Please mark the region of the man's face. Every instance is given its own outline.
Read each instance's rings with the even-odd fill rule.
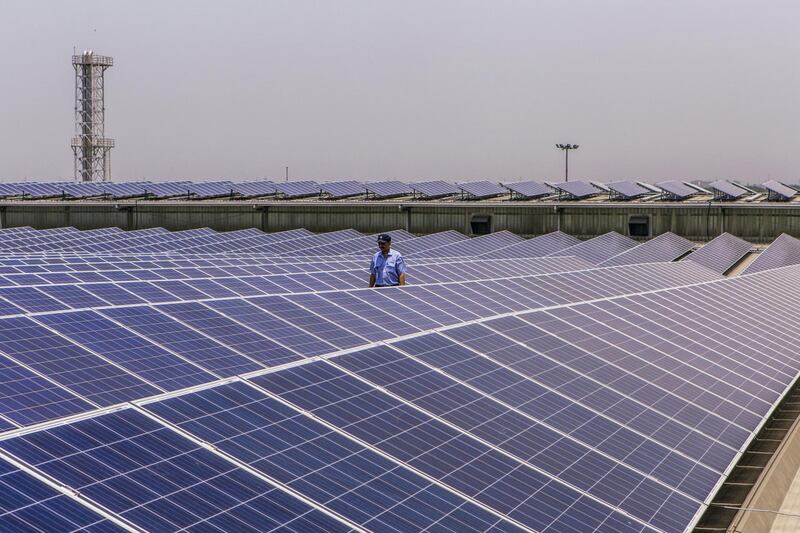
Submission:
[[[378,241],[378,246],[381,252],[385,254],[386,253],[390,250],[390,246],[391,246],[390,242],[384,241]]]

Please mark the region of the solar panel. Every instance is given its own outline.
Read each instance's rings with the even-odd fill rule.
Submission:
[[[333,198],[344,198],[362,195],[365,194],[365,185],[357,181],[341,181],[339,182],[324,182],[320,183],[321,191]]]
[[[388,198],[409,195],[413,194],[413,191],[409,184],[398,181],[386,181],[382,182],[369,182],[364,185],[367,195],[369,196],[381,198]]]
[[[589,183],[581,181],[574,181],[570,182],[550,183],[547,184],[558,191],[560,197],[565,196],[571,199],[576,199],[585,198],[599,194],[601,191]]]
[[[756,256],[755,260],[746,267],[741,273],[742,275],[755,273],[796,264],[800,264],[800,239],[796,238],[784,233],[777,238],[765,249]]]
[[[367,530],[423,530],[433,527],[454,531],[465,530],[485,530],[504,520],[403,465],[274,399],[250,385],[239,382],[147,405],[147,409],[200,438],[207,439],[222,450],[266,475],[275,476],[283,483],[320,505],[324,505]],[[232,418],[247,419],[247,427],[237,427],[226,422]],[[258,453],[253,448],[253,443],[258,443]]]
[[[447,182],[438,180],[439,181],[432,181],[411,183],[410,186],[416,195],[428,198],[439,198],[459,194],[460,190],[458,186]]]
[[[580,243],[580,240],[565,233],[558,231],[536,237],[482,254],[478,257],[487,258],[500,259],[534,257],[542,257],[550,255]]]
[[[4,460],[0,460],[0,494],[2,494],[3,506],[0,515],[0,530],[7,531],[126,531],[124,529],[86,505],[78,502],[28,472],[22,470]]]
[[[276,184],[270,181],[253,181],[251,182],[233,182],[233,192],[240,195],[252,197],[269,196],[276,194]]]
[[[754,247],[750,243],[728,233],[723,233],[697,250],[691,253],[682,260],[684,260],[696,262],[716,272],[725,273],[746,255]]]
[[[664,192],[664,196],[671,199],[681,200],[701,193],[697,189],[689,186],[683,182],[675,181],[666,181],[658,183],[658,185]]]
[[[508,193],[506,189],[500,186],[499,184],[487,181],[476,181],[474,182],[465,182],[457,184],[457,187],[462,191],[462,195],[466,198],[475,199],[490,198],[504,195]]]
[[[282,527],[313,531],[347,531],[347,526],[259,476],[189,440],[138,411],[128,409],[0,442],[3,449],[29,462],[63,484],[144,530],[168,530],[206,528],[225,530],[236,527],[260,530]]]
[[[63,500],[90,514],[66,529],[110,529],[110,518],[144,530],[172,529],[417,530],[475,530],[680,531],[692,528],[734,463],[794,381],[798,370],[793,332],[799,293],[780,270],[726,279],[692,260],[592,268],[587,261],[663,260],[685,243],[664,235],[641,245],[616,233],[583,242],[558,232],[527,240],[502,232],[472,239],[453,232],[417,238],[398,230],[398,245],[408,244],[411,286],[366,290],[364,260],[340,256],[373,238],[351,230],[311,236],[306,231],[274,238],[255,231],[219,233],[207,229],[178,232],[79,231],[0,230],[0,312],[15,315],[0,319],[0,434],[0,524],[30,524],[38,506],[72,517]],[[2,458],[64,497],[51,506],[52,493],[37,488],[23,506],[8,505]],[[526,248],[526,254],[551,252],[551,257],[484,258]],[[292,254],[313,246],[322,254],[310,260]],[[443,253],[468,253],[442,261]]]
[[[612,197],[622,199],[630,199],[637,198],[651,194],[652,191],[636,183],[627,181],[617,181],[606,184],[612,193]]]
[[[523,199],[538,198],[551,195],[552,191],[548,186],[542,183],[531,181],[522,181],[524,182],[507,183],[503,183],[502,186],[508,189],[512,194],[512,198]]]
[[[295,198],[311,196],[318,196],[320,193],[320,185],[313,181],[288,181],[286,182],[277,182],[274,185],[279,195],[288,198]]]
[[[677,259],[694,249],[697,246],[692,242],[671,232],[666,232],[650,240],[622,252],[600,263],[599,266],[608,266],[651,262],[672,261]]]
[[[685,185],[703,194],[711,194],[711,192],[700,186],[691,182],[683,182]]]
[[[218,181],[214,182],[192,182],[187,188],[189,194],[199,197],[211,197],[230,196],[233,194],[234,184],[229,181]]]
[[[630,238],[615,232],[610,232],[552,253],[548,256],[574,256],[594,264],[599,264],[606,260],[638,245],[638,242]]]
[[[768,200],[777,200],[786,201],[791,199],[797,195],[798,191],[784,184],[774,180],[770,180],[762,185],[768,190]]]
[[[710,186],[714,192],[716,199],[735,199],[740,198],[748,194],[748,190],[733,183],[723,180],[718,180],[711,183]]]

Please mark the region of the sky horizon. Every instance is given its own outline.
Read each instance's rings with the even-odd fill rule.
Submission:
[[[106,135],[117,140],[111,156],[113,181],[184,179],[282,179],[287,165],[292,179],[425,180],[562,180],[565,156],[555,143],[580,144],[570,155],[570,179],[598,180],[733,179],[752,184],[774,179],[798,184],[800,175],[791,142],[799,137],[800,40],[795,37],[800,4],[791,1],[575,0],[567,4],[503,0],[488,2],[465,0],[396,3],[359,1],[181,1],[91,4],[8,0],[4,2],[0,52],[6,75],[0,90],[6,108],[0,126],[0,181],[72,179],[73,157],[69,144],[74,128],[74,73],[70,60],[74,48],[112,56],[116,64],[106,72]]]

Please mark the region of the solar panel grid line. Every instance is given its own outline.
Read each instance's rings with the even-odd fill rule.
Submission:
[[[712,317],[715,321],[715,328],[726,333],[728,337],[715,341],[723,346],[727,346],[732,343],[744,344],[745,340],[757,341],[756,345],[752,347],[748,346],[748,353],[752,352],[761,355],[760,361],[769,362],[771,370],[776,374],[780,373],[788,378],[794,374],[791,370],[785,366],[787,362],[779,359],[761,348],[774,345],[771,335],[776,339],[782,339],[786,342],[795,342],[795,349],[799,348],[794,338],[786,336],[785,330],[775,327],[772,322],[762,320],[760,317],[750,317],[746,318],[736,311],[736,305],[723,298],[719,298],[720,310],[724,304],[725,314],[713,309],[704,309],[702,314],[692,310],[687,310],[687,315],[698,320],[698,324],[686,325],[680,324],[687,329],[698,332],[707,331],[704,336],[710,338],[713,331],[699,320],[704,317]],[[747,336],[742,335],[738,324],[734,322],[733,318],[737,318],[741,321],[747,320],[759,326],[756,331],[748,332]],[[650,298],[645,298],[647,302],[668,312],[673,310],[665,307],[663,303]],[[680,303],[697,304],[697,299],[679,298],[677,294],[674,298]],[[774,378],[774,375],[764,374],[768,377]],[[765,312],[771,311],[768,309],[761,309]],[[750,359],[753,357],[744,354]],[[764,373],[764,368],[759,373]],[[759,369],[754,367],[754,371]]]
[[[35,317],[30,317],[30,320],[54,334],[65,341],[82,349],[121,371],[125,373],[129,374],[144,383],[162,392],[166,392],[166,389],[146,378],[134,371],[123,366],[117,362],[98,352],[91,349],[84,344],[77,342],[58,331],[45,322]],[[2,353],[1,348],[0,353]]]
[[[327,515],[355,531],[368,532],[342,515],[308,498],[300,492],[292,488],[233,456],[232,454],[227,453],[174,424],[140,405],[134,404],[134,408],[139,413],[149,418],[158,424],[163,426],[178,434],[183,438],[205,449],[244,471],[303,502],[307,505]]]
[[[151,305],[150,308],[167,318],[194,332],[196,334],[220,346],[224,346],[228,350],[251,363],[257,367],[266,368],[267,366],[250,355],[233,345],[223,342],[223,339],[215,337],[192,324],[185,319],[180,318],[173,313],[169,313],[158,308],[164,306]],[[260,334],[257,334],[263,339],[265,344],[270,340]],[[165,304],[168,305],[181,305],[181,303],[193,303],[191,302],[181,302],[173,304]],[[207,309],[215,313],[213,309],[203,306]],[[197,301],[198,305],[203,305],[203,304]],[[206,368],[209,372],[211,369]]]
[[[800,239],[793,237],[786,233],[783,233],[771,243],[739,274],[741,276],[796,264],[800,264]]]
[[[728,233],[723,233],[714,239],[688,255],[681,260],[693,261],[721,273],[725,272],[735,265],[741,259],[750,252],[753,247],[750,243]]]
[[[268,367],[292,360],[302,360],[305,355],[280,341],[269,336],[264,332],[256,329],[210,306],[200,303],[196,303],[206,311],[205,318],[200,318],[195,325],[187,320],[182,320],[174,313],[167,313],[173,318],[198,331],[203,331],[209,337],[246,356],[263,367]],[[211,335],[212,325],[203,325],[203,321],[210,321],[216,318],[217,324],[231,322],[230,326],[240,328],[239,333],[228,331],[231,336],[235,335],[240,338],[250,332],[249,341],[242,340],[246,346],[252,346],[254,334],[261,339],[262,351],[258,352],[260,359],[236,347],[238,343],[234,344],[232,340],[223,343],[223,335]],[[268,357],[272,357],[264,351],[267,347],[281,355],[274,362]]]
[[[58,445],[55,449],[36,434],[22,436],[0,441],[0,446],[13,456],[33,457],[28,462],[76,492],[134,523],[136,530],[167,530],[190,529],[203,524],[214,528],[214,519],[225,516],[217,528],[257,528],[295,525],[304,531],[347,531],[340,520],[239,466],[154,419],[135,407],[94,415],[68,425],[41,431]],[[95,477],[85,475],[82,469],[93,466],[101,470],[92,472]],[[76,458],[79,462],[63,469],[63,463]]]
[[[682,449],[676,437],[661,432],[661,428],[651,420],[639,428],[634,419],[629,421],[630,412],[622,418],[616,409],[610,410],[606,401],[595,407],[584,396],[586,392],[579,396],[573,391],[569,394],[552,386],[544,379],[520,370],[500,359],[491,352],[482,349],[477,352],[493,363],[555,394],[568,403],[574,403],[592,412],[603,413],[612,420],[638,435],[658,443],[662,448],[671,450],[688,460],[704,464],[709,469],[719,472],[723,469],[720,464],[709,464],[703,461],[703,454],[694,448]],[[498,329],[491,324],[485,324],[494,335],[498,335],[507,341],[532,351],[536,356],[548,361],[555,368],[564,368],[589,381],[598,390],[613,391],[611,397],[621,399],[640,408],[643,413],[651,412],[659,418],[673,426],[671,432],[683,427],[682,435],[691,435],[694,431],[709,443],[727,450],[727,456],[733,456],[735,449],[716,437],[688,424],[684,421],[672,414],[650,405],[609,383],[605,383],[593,377],[576,370],[565,364]],[[452,335],[444,333],[450,340],[457,341]],[[664,391],[666,397],[672,396],[669,391]],[[604,406],[608,413],[598,408]],[[581,348],[573,344],[573,348]]]
[[[642,320],[656,325],[661,321],[665,324],[672,324],[672,331],[681,331],[686,338],[701,343],[705,342],[726,349],[724,354],[718,347],[710,350],[719,354],[719,361],[729,361],[746,365],[748,373],[752,372],[752,376],[761,375],[765,380],[772,381],[779,379],[775,376],[782,373],[784,378],[777,388],[782,388],[787,380],[793,375],[780,368],[768,368],[773,371],[772,376],[766,372],[767,366],[763,361],[772,361],[776,364],[783,364],[771,356],[768,351],[763,350],[763,346],[770,346],[770,341],[757,333],[751,334],[754,340],[760,341],[752,345],[741,342],[734,337],[728,338],[713,338],[709,329],[701,324],[684,325],[666,315],[664,311],[672,311],[652,299],[645,300],[654,306],[652,313],[653,317],[645,313]],[[723,320],[714,325],[722,332],[730,331],[734,333]],[[737,354],[745,360],[738,361],[732,357]],[[690,316],[698,316],[693,311]],[[638,306],[641,312],[643,306]],[[689,300],[680,300],[689,303]],[[755,358],[758,354],[761,358]]]
[[[624,462],[622,458],[614,456],[594,446],[585,439],[581,439],[551,424],[544,419],[540,419],[478,388],[455,376],[449,374],[445,371],[416,357],[412,353],[397,346],[391,347],[431,371],[441,375],[478,394],[481,398],[485,398],[520,416],[534,424],[539,425],[558,435],[574,443],[587,448],[614,463],[635,472],[639,475],[680,494],[688,498],[697,498],[676,487],[672,486],[665,482],[653,476],[651,472],[646,472]],[[466,346],[462,345],[456,341],[459,345],[468,350]]]
[[[666,351],[660,346],[649,346],[650,349],[663,355],[665,359],[673,360],[679,365],[672,369],[663,367],[655,363],[651,363],[655,367],[681,380],[686,381],[698,391],[703,391],[703,386],[693,384],[690,380],[679,372],[685,364],[687,371],[694,371],[699,375],[706,376],[705,382],[721,382],[723,377],[713,374],[710,369],[718,368],[723,369],[717,361],[712,360],[704,355],[696,355],[696,358],[707,363],[707,368],[702,368],[682,361],[672,353]],[[722,403],[732,404],[734,401],[707,386],[704,391],[705,396],[715,396]],[[752,392],[745,388],[735,391],[739,395],[752,397],[754,401],[759,403],[764,401]],[[626,328],[647,332],[641,326],[625,319],[620,317],[619,321],[624,321]],[[620,330],[616,327],[603,323],[609,330],[621,335],[633,338],[627,333]],[[746,405],[741,405],[737,403],[736,406],[748,411],[752,414],[760,416],[759,413]],[[680,350],[684,348],[665,338],[661,345],[671,345]],[[749,376],[740,376],[743,380],[756,384]],[[734,387],[726,386],[730,391],[734,392]],[[596,318],[586,316],[597,322],[601,322]],[[633,354],[626,349],[621,348],[622,351]],[[637,355],[633,355],[638,359],[645,360]],[[578,313],[583,314],[580,309],[575,309]],[[719,354],[725,360],[727,356]]]
[[[519,389],[520,383],[530,383],[548,395],[556,395],[567,405],[579,406],[588,413],[592,414],[598,419],[602,419],[613,426],[617,425],[626,432],[620,439],[630,440],[630,435],[654,444],[664,457],[661,463],[669,457],[663,452],[668,449],[670,453],[682,458],[692,464],[700,464],[697,458],[686,454],[682,450],[675,449],[644,432],[622,420],[613,417],[580,398],[573,397],[548,382],[541,376],[524,373],[510,365],[493,357],[488,353],[481,349],[467,345],[453,335],[447,335],[446,340],[453,346],[457,346],[472,353],[489,365],[489,373],[497,373],[501,370],[511,376],[520,379],[512,386]],[[534,411],[541,411],[541,416],[533,417],[539,420],[550,411],[556,413],[547,415],[551,418],[557,414],[563,407],[556,404],[551,408],[533,407]],[[521,408],[529,405],[537,399],[533,390],[526,389],[524,399],[517,410],[528,412]],[[637,450],[631,446],[626,446],[616,451],[622,458],[629,460]],[[417,359],[429,358],[440,349],[434,347],[430,352],[421,352],[414,357]],[[455,379],[459,379],[454,371],[441,367],[441,371]],[[567,426],[573,431],[580,431],[582,427],[571,421]],[[496,380],[498,386],[507,387],[512,387],[498,376]],[[482,378],[483,374],[476,374],[470,371],[470,380],[476,380]],[[395,343],[395,348],[406,353],[412,353],[399,346],[405,343],[401,342]],[[613,433],[608,428],[609,440],[620,434],[620,429]],[[587,426],[593,419],[588,419],[582,423]],[[586,441],[587,433],[581,437]],[[492,392],[502,392],[503,388]],[[498,334],[489,328],[493,335]],[[637,448],[642,448],[643,444],[639,444]],[[463,353],[458,357],[465,357]],[[654,453],[651,448],[649,454]],[[605,440],[599,443],[606,444]],[[491,342],[497,342],[493,338]]]
[[[336,506],[337,501],[349,497],[342,511],[346,517],[349,510],[360,526],[371,527],[382,526],[392,530],[420,529],[429,531],[470,501],[435,482],[419,476],[428,483],[459,497],[459,505],[441,500],[435,513],[440,515],[433,523],[425,513],[417,513],[418,521],[402,521],[402,515],[381,519],[399,507],[401,513],[415,512],[406,504],[413,503],[425,508],[426,504],[418,495],[436,499],[434,494],[428,494],[428,488],[420,485],[409,486],[409,479],[404,475],[404,486],[393,487],[392,494],[382,493],[383,478],[401,471],[416,475],[411,468],[314,417],[307,412],[297,409],[252,382],[242,381],[227,387],[227,392],[221,387],[203,391],[216,396],[206,395],[202,400],[208,405],[207,416],[186,420],[185,415],[174,408],[150,403],[150,409],[158,409],[164,419],[174,412],[185,422],[173,422],[180,427],[185,423],[197,430],[206,426],[202,418],[214,421],[212,410],[241,422],[248,429],[239,429],[238,424],[223,428],[214,423],[214,435],[224,436],[224,443],[213,439],[208,443],[219,447],[233,442],[231,454],[236,456],[238,436],[247,436],[248,441],[260,440],[261,432],[272,426],[277,429],[275,437],[271,436],[264,452],[252,461],[253,467],[263,471],[268,467],[260,467],[255,463],[282,464],[283,482],[289,486],[300,485],[297,490],[305,494],[303,484],[324,484],[330,480],[325,470],[334,470],[335,481],[323,491],[317,490],[318,503],[327,507]],[[317,466],[322,461],[312,458],[310,466],[301,468],[295,475],[291,462],[305,463],[303,454],[312,454],[319,446],[327,456],[327,463]],[[353,509],[353,505],[371,492],[377,492],[370,503],[370,512]],[[282,423],[294,419],[305,419],[300,424],[304,430],[302,435],[292,430],[290,426],[284,429]],[[456,520],[455,524],[448,520],[449,527],[441,526],[446,530],[468,528],[471,524]],[[324,446],[335,435],[338,442],[335,450]],[[380,465],[374,458],[381,458],[394,467]],[[344,442],[353,442],[358,448],[344,448]],[[505,518],[493,512],[495,524]],[[189,397],[185,395],[179,399],[188,406]],[[254,394],[240,398],[248,389]],[[311,442],[316,442],[313,449],[305,450]],[[351,467],[357,477],[347,475]],[[277,412],[276,407],[283,407],[286,412]],[[246,409],[245,416],[240,416],[238,411]],[[234,385],[240,385],[246,389],[233,389]],[[303,481],[307,476],[317,481]],[[368,470],[359,461],[366,461]],[[351,458],[359,459],[351,463]],[[295,443],[291,440],[305,441]]]
[[[5,329],[10,321],[14,321],[11,330],[18,334],[18,330],[22,328],[34,330],[26,334],[36,336],[32,337],[19,336],[12,341],[8,338],[9,329],[3,330],[4,337],[0,353],[20,366],[41,376],[46,377],[81,400],[99,406],[120,403],[131,399],[132,395],[146,393],[151,394],[162,389],[122,367],[115,362],[74,343],[69,339],[30,317],[19,319],[7,319],[0,323]],[[76,362],[90,363],[94,366],[83,367],[76,366]]]
[[[62,496],[79,505],[110,521],[122,530],[137,533],[141,530],[115,513],[110,512],[90,499],[70,489],[62,484],[17,458],[1,449],[0,450],[0,461],[4,461],[24,473],[31,477],[57,494]]]
[[[725,405],[734,413],[741,411],[746,411],[753,415],[757,414],[748,408],[737,406],[734,401],[723,396],[718,392],[707,389],[692,383],[684,374],[692,370],[696,371],[697,376],[706,376],[707,380],[719,382],[719,378],[705,370],[700,369],[676,359],[674,355],[666,353],[662,349],[655,347],[648,347],[651,353],[661,353],[664,361],[671,361],[675,368],[671,368],[662,362],[652,362],[626,348],[615,346],[616,352],[627,354],[628,358],[638,361],[659,372],[687,385],[696,392],[698,397],[706,398],[705,405],[695,400],[688,391],[681,391],[678,395],[687,401],[710,412],[717,408],[721,410]],[[601,322],[593,317],[587,315],[579,309],[573,308],[574,312],[584,315],[595,322],[595,326],[601,326],[605,329],[624,337],[630,336],[610,325]],[[747,429],[742,423],[731,420],[733,422]],[[560,337],[569,344],[574,346],[574,343]],[[654,385],[667,391],[663,386],[657,385],[653,381]],[[627,373],[631,372],[616,364]],[[560,321],[565,322],[561,318],[555,317]],[[726,387],[730,392],[732,387]],[[625,319],[616,319],[623,322]],[[708,407],[712,404],[716,407]]]
[[[643,528],[649,527],[647,523],[640,519],[620,510],[615,509],[595,496],[563,480],[559,479],[540,467],[525,461],[508,451],[503,449],[479,436],[464,431],[455,424],[419,406],[407,401],[402,397],[381,386],[377,385],[339,364],[334,359],[327,359],[323,362],[330,365],[339,371],[384,395],[388,396],[397,402],[417,412],[427,419],[431,419],[455,432],[459,435],[466,437],[502,456],[516,464],[524,470],[529,470],[547,479],[552,483],[563,486],[604,506],[608,506],[611,511],[617,511]]]
[[[161,344],[148,340],[123,324],[110,318],[92,313],[99,319],[108,323],[113,327],[123,332],[136,343],[137,354],[138,358],[134,360],[126,360],[124,364],[145,364],[143,359],[145,348],[149,349],[152,360],[165,356],[174,358],[174,362],[167,359],[171,367],[175,367],[178,371],[182,370],[193,369],[197,376],[205,380],[207,376],[213,379],[223,379],[219,375]],[[83,333],[96,343],[109,343],[105,339],[109,336],[95,324],[92,324],[92,331]],[[67,337],[77,345],[91,348],[87,342],[81,342],[78,334],[62,331],[63,335]],[[117,336],[113,336],[113,345],[105,349],[113,351],[119,349],[125,349],[125,339],[121,339]],[[178,388],[182,389],[187,387],[186,374],[184,373]],[[149,372],[163,371],[165,367],[152,367],[145,369]],[[165,391],[173,390],[177,387],[161,387]],[[97,340],[91,339],[96,336],[102,338]],[[151,383],[157,383],[152,379],[148,379]],[[168,382],[167,378],[158,381]]]

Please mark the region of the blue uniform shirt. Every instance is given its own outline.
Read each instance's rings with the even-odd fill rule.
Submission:
[[[376,252],[373,257],[370,264],[370,273],[376,275],[376,285],[399,285],[399,274],[406,273],[406,268],[405,263],[400,253],[391,249],[385,258],[381,251]]]

